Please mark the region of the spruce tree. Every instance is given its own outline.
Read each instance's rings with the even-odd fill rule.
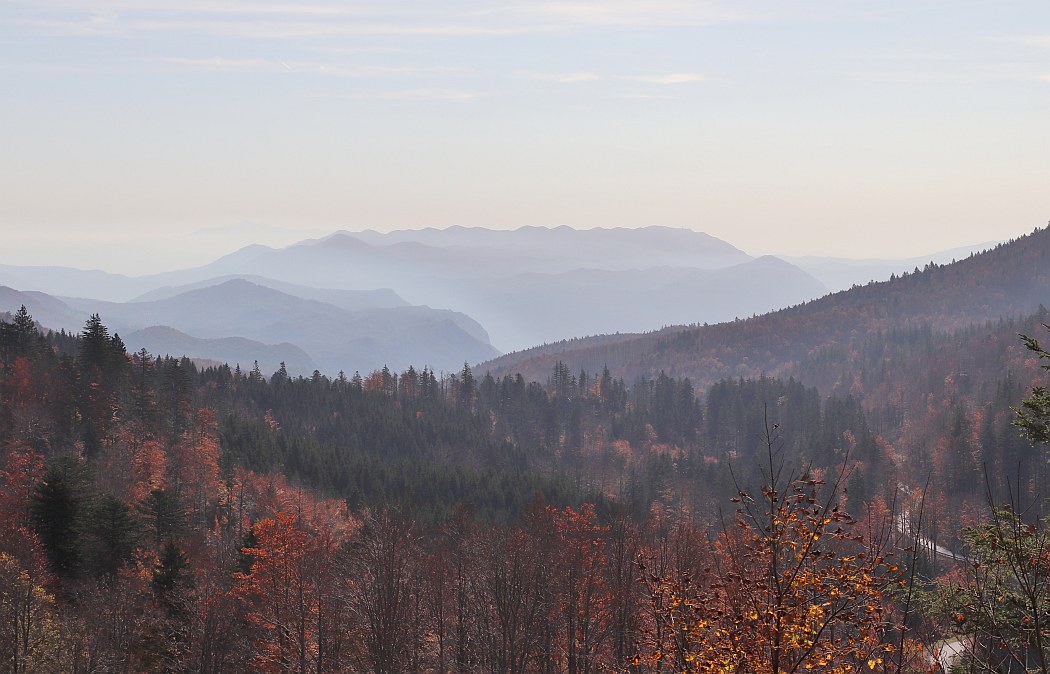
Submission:
[[[68,578],[76,577],[80,572],[83,560],[82,541],[82,519],[84,510],[89,500],[88,481],[85,468],[74,456],[63,456],[51,463],[34,489],[30,506],[37,533],[45,549],[51,568],[56,575]]]
[[[1034,386],[1030,397],[1022,401],[1022,405],[1016,409],[1017,418],[1014,423],[1019,427],[1032,443],[1041,444],[1050,443],[1050,389],[1044,386]],[[1050,352],[1046,351],[1035,338],[1024,335],[1019,335],[1028,349],[1038,356],[1039,360],[1050,360]],[[1050,364],[1040,365],[1044,371],[1050,372]],[[1050,331],[1050,325],[1043,325]]]
[[[103,494],[86,513],[84,529],[85,562],[97,576],[114,577],[121,566],[131,560],[140,538],[140,526],[127,504],[112,495]]]

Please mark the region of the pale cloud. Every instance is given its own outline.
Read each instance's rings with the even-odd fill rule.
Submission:
[[[178,19],[130,19],[98,25],[81,22],[46,22],[49,32],[74,35],[79,34],[165,32],[180,32],[246,39],[275,40],[300,40],[329,37],[371,36],[404,37],[423,36],[446,37],[495,36],[550,32],[557,27],[546,25],[474,25],[467,23],[399,23],[393,22],[284,21],[280,20],[266,21],[247,19],[242,20]]]
[[[69,0],[44,0],[32,3],[14,0],[14,6],[23,10],[22,26],[36,32],[67,34],[112,34],[148,31],[205,32],[228,36],[264,39],[291,39],[339,35],[438,36],[480,36],[562,32],[591,27],[641,28],[706,25],[757,20],[767,15],[740,10],[738,4],[694,0],[682,1],[656,0],[646,3],[609,0],[605,2],[509,2],[495,6],[475,0],[444,3],[392,3],[373,0],[351,4],[340,2],[306,4],[226,1],[108,0],[93,3],[89,11],[85,11],[82,3]]]
[[[618,93],[618,97],[623,99],[640,100],[681,100],[682,97],[666,93],[639,92],[633,91]]]
[[[853,74],[848,78],[857,81],[909,85],[934,85],[939,84],[960,85],[975,85],[992,82],[1027,82],[1044,80],[1046,76],[1041,69],[1033,65],[1020,63],[977,65],[962,64],[957,67],[940,70],[926,70],[912,69],[897,71],[888,71],[866,72]]]
[[[160,12],[152,8],[136,12],[95,14],[88,15],[72,10],[60,13],[41,11],[30,16],[14,17],[5,20],[6,25],[20,34],[37,34],[59,36],[112,36],[151,33],[205,34],[243,39],[270,40],[305,40],[329,37],[371,36],[404,37],[420,36],[453,37],[490,36],[552,32],[560,27],[549,25],[535,25],[493,24],[449,21],[447,16],[400,17],[387,15],[370,16],[366,21],[359,16],[300,12],[280,18],[275,12],[252,13],[247,11],[229,12],[188,11],[182,7]]]
[[[468,71],[462,68],[443,66],[394,66],[372,65],[355,65],[349,66],[312,63],[304,63],[298,64],[294,62],[290,65],[293,70],[300,67],[308,71],[315,71],[333,76],[361,78],[396,76],[406,77],[419,76],[450,75],[462,74]]]
[[[237,0],[102,0],[91,3],[91,11],[97,15],[107,14],[113,16],[123,13],[156,13],[165,14],[180,13],[217,14],[235,15],[242,14],[258,15],[262,14],[279,15],[328,16],[349,15],[358,16],[375,12],[381,5],[376,2],[371,10],[360,3],[353,5],[346,3],[324,3],[304,4],[294,3],[244,2]],[[81,12],[85,11],[85,4],[79,0],[11,0],[10,5],[31,8],[40,11],[58,11]]]
[[[597,74],[589,72],[569,72],[565,73],[531,73],[527,76],[533,80],[557,83],[573,83],[595,81],[601,79]]]
[[[33,74],[38,75],[75,74],[87,76],[112,74],[115,70],[111,67],[104,67],[89,63],[81,64],[46,64],[19,62],[13,61],[0,63],[0,72]]]
[[[254,59],[231,59],[218,57],[208,58],[163,57],[159,59],[162,63],[178,66],[184,66],[192,69],[196,69],[220,72],[244,72],[276,69],[275,68],[280,62],[272,63],[266,60]]]
[[[234,59],[218,57],[205,58],[164,57],[159,60],[163,63],[192,69],[219,72],[279,72],[284,71],[302,74],[355,78],[405,77],[443,75],[461,73],[464,69],[440,66],[393,66],[371,65],[342,65],[313,61],[246,59]]]
[[[668,73],[670,74],[656,75],[630,76],[625,79],[653,84],[664,85],[673,85],[700,82],[708,80],[705,76],[694,73]]]
[[[345,46],[317,45],[305,45],[305,48],[313,52],[331,55],[350,55],[373,54],[382,54],[386,55],[395,54],[403,54],[412,52],[412,50],[397,46]]]
[[[1024,46],[1050,49],[1050,34],[1035,35],[1020,35],[991,38],[992,41]]]
[[[471,91],[447,89],[437,89],[423,88],[418,89],[390,91],[354,96],[350,97],[359,100],[380,100],[413,102],[432,101],[463,102],[475,100],[484,97],[482,93]]]
[[[887,52],[865,55],[861,55],[862,58],[892,61],[925,61],[930,62],[949,61],[954,60],[955,56],[941,52],[903,51],[901,52]]]
[[[979,78],[973,72],[939,72],[904,71],[900,72],[872,72],[859,74],[851,78],[857,81],[899,84],[907,85],[944,83],[953,84],[971,84],[977,82]]]
[[[563,28],[577,26],[620,26],[629,27],[692,26],[760,20],[769,17],[765,12],[747,11],[742,8],[743,3],[731,3],[697,0],[674,1],[658,0],[642,3],[631,1],[606,0],[602,2],[526,2],[508,3],[498,7],[486,9],[478,14],[513,16],[523,19],[540,20]]]

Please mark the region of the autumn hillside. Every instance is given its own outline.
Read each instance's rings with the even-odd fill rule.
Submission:
[[[647,347],[619,370],[670,369],[642,381],[560,362],[530,376],[388,368],[332,378],[213,365],[128,349],[95,313],[79,334],[43,330],[23,305],[0,321],[0,659],[0,671],[301,672],[504,672],[695,671],[690,662],[736,663],[734,671],[786,671],[767,664],[791,659],[791,670],[917,672],[950,628],[938,606],[912,604],[894,588],[931,589],[934,577],[958,578],[959,565],[915,544],[914,527],[936,545],[979,555],[967,528],[988,516],[983,485],[1020,503],[1027,517],[1042,515],[1050,489],[1045,453],[1019,434],[1012,409],[1045,378],[1040,359],[1016,334],[1045,335],[1046,309],[1021,312],[1047,284],[1039,260],[1048,235],[1044,231],[956,265],[936,267],[761,318],[701,329],[683,328],[643,338],[620,335],[600,339],[609,353]],[[769,583],[788,562],[802,571],[780,592]]]
[[[574,340],[509,354],[478,366],[496,376],[519,372],[528,378],[543,378],[559,360],[573,370],[600,371],[607,366],[612,374],[628,381],[655,376],[662,371],[673,377],[688,377],[701,388],[727,377],[796,374],[800,363],[823,348],[854,343],[880,331],[928,326],[936,332],[948,332],[978,323],[1032,314],[1050,298],[1050,229],[1044,228],[963,260],[944,265],[931,264],[885,282],[871,283],[769,314],[713,325],[672,327],[644,335]],[[842,370],[846,363],[827,363],[830,367]]]

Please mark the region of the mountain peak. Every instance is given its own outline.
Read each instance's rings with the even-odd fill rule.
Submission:
[[[326,237],[313,241],[311,245],[323,247],[360,250],[371,248],[371,245],[367,243],[354,234],[345,230],[340,230]]]
[[[656,375],[660,371],[675,372],[703,386],[728,377],[770,375],[793,376],[798,363],[825,349],[838,349],[882,331],[921,326],[940,331],[957,330],[1040,311],[1050,293],[1050,267],[1044,262],[1050,255],[1050,227],[952,263],[927,265],[887,281],[873,282],[766,313],[755,312],[752,317],[701,326],[680,324],[659,332],[635,336],[611,346],[600,338],[581,339],[554,349],[537,349],[503,357],[487,365],[494,376],[520,372],[527,377],[545,377],[558,359],[574,370],[598,371],[607,365],[613,374],[628,380]],[[735,283],[764,276],[754,273],[756,266],[766,271],[794,266],[773,256],[766,256],[735,268],[743,272]],[[767,278],[790,278],[789,274],[771,274]],[[752,312],[740,311],[738,315],[747,317]]]

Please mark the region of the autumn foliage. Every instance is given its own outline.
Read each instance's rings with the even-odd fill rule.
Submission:
[[[825,397],[798,382],[767,378],[724,381],[699,396],[689,381],[662,375],[629,388],[606,371],[595,379],[559,364],[546,386],[517,377],[475,379],[469,367],[439,380],[427,370],[310,380],[220,368],[198,371],[192,363],[128,353],[95,319],[81,336],[40,336],[24,316],[12,338],[0,327],[0,671],[271,672],[467,672],[596,674],[600,672],[901,672],[928,669],[919,627],[928,627],[908,600],[919,560],[886,497],[897,485],[873,483],[871,476],[898,476],[909,461],[902,444],[929,440],[929,470],[961,484],[1000,438],[1015,386],[1004,384],[986,409],[963,409],[964,377],[936,377],[948,397],[927,396],[889,440],[866,424],[868,409],[853,397]],[[760,429],[766,399],[782,420],[783,455]],[[939,523],[963,514],[949,489],[928,499]],[[723,516],[717,508],[733,493],[737,511]]]

